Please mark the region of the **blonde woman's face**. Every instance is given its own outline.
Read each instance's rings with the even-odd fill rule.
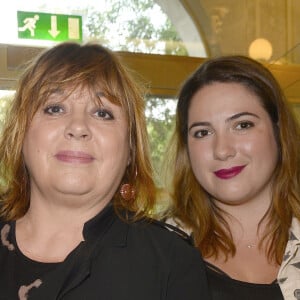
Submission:
[[[129,142],[127,121],[122,108],[101,97],[101,104],[97,104],[91,97],[90,93],[86,90],[76,90],[69,96],[63,91],[58,91],[52,94],[45,104],[40,108],[34,116],[24,140],[23,153],[25,162],[31,178],[31,201],[36,201],[40,198],[52,196],[51,201],[61,201],[58,199],[77,199],[74,205],[85,203],[90,206],[101,207],[105,205],[111,200],[119,185],[129,161]]]
[[[194,174],[202,187],[215,199],[224,204],[236,205],[245,203],[250,201],[269,202],[271,198],[271,185],[273,173],[278,160],[278,150],[274,135],[272,123],[269,116],[260,103],[259,98],[242,85],[235,83],[214,83],[204,87],[196,93],[192,99],[188,114],[188,147],[190,160]]]

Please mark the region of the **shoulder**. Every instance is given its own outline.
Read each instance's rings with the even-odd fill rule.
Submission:
[[[105,243],[114,247],[121,247],[128,257],[136,256],[143,257],[147,260],[160,261],[170,265],[175,261],[179,263],[182,260],[177,257],[183,257],[182,264],[188,264],[192,261],[202,262],[202,259],[200,253],[193,245],[190,238],[187,234],[173,226],[153,219],[145,218],[135,221],[125,221],[125,219],[116,216],[112,225],[105,235]]]
[[[129,225],[128,238],[128,249],[132,249],[143,261],[150,265],[155,266],[163,273],[167,274],[168,280],[168,299],[200,299],[198,296],[204,296],[201,299],[209,299],[208,295],[206,274],[204,262],[200,253],[189,241],[189,236],[175,228],[169,229],[170,227],[164,223],[156,221],[143,220]]]
[[[173,255],[183,255],[185,254],[190,255],[192,252],[195,256],[199,256],[199,252],[193,245],[192,240],[188,234],[177,228],[173,226],[163,222],[151,219],[143,219],[138,221],[128,224],[128,236],[127,242],[133,244],[144,245],[151,251],[150,249],[160,249],[161,253],[165,253],[169,257]]]
[[[185,225],[182,221],[177,218],[170,218],[172,217],[165,219],[166,224],[168,224],[175,227],[184,232],[188,235],[191,236],[192,232],[192,230]]]
[[[138,255],[142,259],[146,260],[149,262],[161,263],[166,268],[178,272],[183,269],[190,267],[195,268],[204,269],[203,260],[199,250],[194,247],[188,235],[178,229],[174,228],[170,229],[169,225],[159,221],[150,219],[143,219],[138,221],[127,223],[119,219],[114,230],[118,236],[118,240],[122,242],[124,249],[127,249],[129,257]]]
[[[116,217],[111,225],[106,232],[104,237],[96,250],[94,265],[95,274],[92,278],[98,278],[104,274],[107,281],[120,283],[120,289],[125,286],[131,286],[133,293],[140,296],[133,296],[129,299],[155,299],[176,300],[209,299],[202,296],[207,294],[207,283],[204,265],[199,251],[194,247],[175,231],[170,231],[164,223],[158,221],[146,219],[142,219],[138,221],[126,222],[124,219]]]
[[[294,235],[299,241],[300,239],[300,221],[295,217],[293,217],[290,229],[290,235]]]
[[[297,266],[300,261],[299,243],[300,239],[300,223],[298,219],[294,216],[291,226],[289,235],[289,239],[286,246],[285,253],[283,257],[283,261],[281,265],[280,269],[278,273],[278,282],[283,293],[287,297],[293,297],[300,285],[300,270]]]

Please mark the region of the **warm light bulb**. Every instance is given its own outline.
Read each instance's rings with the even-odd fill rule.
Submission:
[[[273,50],[271,43],[266,39],[262,38],[257,38],[259,39],[255,39],[250,45],[249,50],[248,52],[250,57],[257,60],[264,60],[268,61],[271,58]]]

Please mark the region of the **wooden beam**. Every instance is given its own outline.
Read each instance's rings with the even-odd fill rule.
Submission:
[[[135,71],[144,82],[149,89],[149,94],[165,97],[172,97],[176,96],[180,87],[185,80],[203,63],[204,59],[202,58],[189,57],[169,55],[162,55],[134,53],[123,52],[119,52],[120,55],[125,64],[130,68]]]
[[[149,94],[164,97],[176,97],[179,89],[184,81],[204,62],[204,58],[189,57],[168,55],[146,54],[140,53],[118,52],[121,59],[134,73],[137,79],[147,86]],[[0,88],[14,88],[16,80],[27,61],[35,57],[44,48],[14,46],[8,45],[0,45]],[[271,64],[267,66],[279,82],[289,100],[292,102],[300,103],[300,65],[281,65]]]

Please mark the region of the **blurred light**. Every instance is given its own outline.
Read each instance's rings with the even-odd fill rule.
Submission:
[[[271,43],[267,40],[263,38],[258,38],[251,43],[249,47],[249,51],[248,52],[250,57],[257,60],[264,60],[268,61],[271,58],[273,51]]]

